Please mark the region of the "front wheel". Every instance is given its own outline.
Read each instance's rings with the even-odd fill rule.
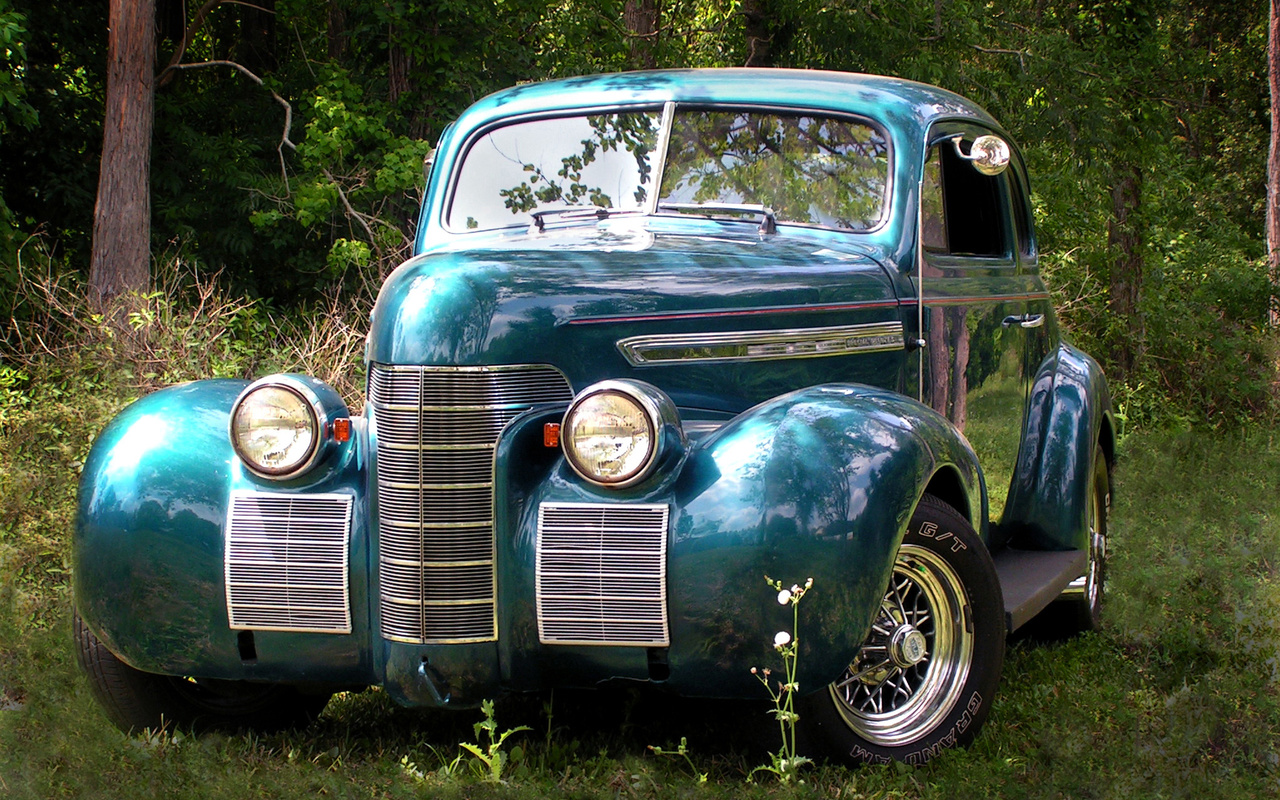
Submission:
[[[122,661],[104,645],[84,623],[77,612],[73,620],[77,660],[88,678],[94,695],[111,721],[125,733],[174,728],[198,732],[213,730],[233,731],[238,730],[270,731],[304,726],[317,717],[329,699],[329,693],[307,693],[288,685],[250,683],[242,681],[199,679],[151,674],[135,669]]]
[[[800,719],[835,758],[857,763],[923,763],[945,749],[970,743],[989,712],[1002,668],[1005,633],[1003,603],[999,584],[988,551],[967,521],[950,506],[926,494],[917,506],[894,563],[890,582],[869,634],[845,673],[828,687],[806,698]]]

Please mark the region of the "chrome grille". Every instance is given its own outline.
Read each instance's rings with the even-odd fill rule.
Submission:
[[[537,610],[540,641],[549,644],[596,644],[652,646],[669,646],[666,599],[666,550],[669,509],[666,505],[543,503],[539,509],[536,567]]]
[[[396,641],[434,643],[490,640],[496,638],[493,511],[493,447],[508,422],[537,403],[570,402],[573,393],[565,377],[555,368],[539,365],[476,367],[410,367],[378,365],[371,370],[368,390],[378,442],[377,459],[380,557],[379,570],[383,637]]]
[[[293,495],[238,491],[232,493],[225,538],[224,573],[229,623],[232,629],[247,629],[343,633],[351,633],[348,587],[348,547],[352,499],[351,495]]]

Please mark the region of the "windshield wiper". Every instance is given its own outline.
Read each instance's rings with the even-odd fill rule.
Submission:
[[[658,204],[657,209],[661,211],[667,210],[682,213],[696,213],[709,216],[719,214],[729,214],[738,215],[749,214],[760,215],[759,233],[770,234],[776,233],[776,215],[772,209],[761,204],[712,202],[706,203],[676,203],[664,202]]]
[[[535,232],[544,232],[548,218],[570,222],[589,219],[604,220],[614,215],[639,213],[637,211],[610,207],[586,206],[571,206],[559,208],[535,211],[531,213],[530,233]]]

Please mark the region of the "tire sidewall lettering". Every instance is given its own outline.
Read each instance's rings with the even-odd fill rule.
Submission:
[[[921,524],[917,532],[921,536],[941,543],[949,540],[950,552],[957,553],[967,550],[968,546],[953,533],[942,529],[935,522],[927,521]]]
[[[904,763],[914,766],[919,766],[936,757],[944,751],[955,747],[959,736],[969,728],[973,721],[973,716],[981,706],[982,700],[981,693],[974,691],[963,711],[948,731],[944,734],[932,745],[905,755],[901,759]],[[857,756],[856,752],[851,755]]]

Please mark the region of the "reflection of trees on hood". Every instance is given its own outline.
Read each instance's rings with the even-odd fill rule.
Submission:
[[[787,116],[708,110],[681,113],[675,118],[663,178],[661,200],[669,202],[695,202],[760,203],[772,209],[780,220],[861,230],[871,227],[879,219],[888,175],[888,142],[867,124],[838,119],[806,116]]]
[[[589,116],[587,120],[594,135],[580,141],[581,151],[564,155],[554,176],[546,172],[553,165],[528,163],[521,166],[529,178],[517,186],[499,191],[505,206],[515,214],[533,211],[541,205],[583,205],[584,197],[591,206],[610,208],[616,205],[614,199],[600,186],[592,186],[584,182],[583,171],[603,154],[625,152],[634,157],[639,177],[632,196],[636,204],[641,206],[647,199],[647,187],[652,175],[650,156],[656,144],[658,134],[657,117],[651,113],[623,113]]]

